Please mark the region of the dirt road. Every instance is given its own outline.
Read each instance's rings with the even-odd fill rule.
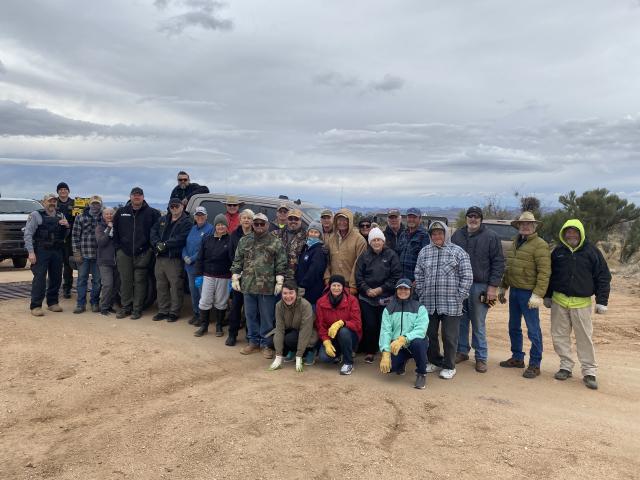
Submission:
[[[279,372],[266,371],[269,362],[257,354],[246,358],[212,335],[197,339],[183,319],[175,324],[152,322],[150,313],[137,322],[89,313],[72,315],[73,301],[62,302],[66,312],[36,319],[28,314],[27,299],[0,303],[0,477],[4,479],[188,479],[243,478],[303,479],[362,478],[541,478],[554,479],[587,478],[633,479],[640,470],[640,337],[638,281],[616,278],[609,314],[597,317],[596,332],[600,390],[594,392],[584,388],[577,368],[574,378],[562,383],[551,378],[559,363],[550,343],[548,311],[543,312],[544,355],[542,377],[526,381],[519,371],[500,369],[497,362],[508,357],[507,312],[503,305],[490,312],[488,324],[490,350],[489,373],[476,374],[470,361],[458,366],[458,375],[449,382],[430,375],[426,391],[411,389],[414,376],[379,375],[376,364],[367,366],[358,358],[352,377],[339,376],[335,368],[315,365],[299,375],[289,363]],[[0,282],[14,275],[10,272],[0,272]]]

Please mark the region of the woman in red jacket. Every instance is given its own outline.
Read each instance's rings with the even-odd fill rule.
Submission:
[[[353,354],[362,335],[362,327],[360,310],[357,298],[351,295],[345,287],[345,278],[340,275],[332,275],[329,281],[329,289],[316,303],[316,328],[322,343],[319,354],[319,360],[326,363],[338,362],[341,354],[343,364],[340,370],[340,375],[350,375],[353,370]]]

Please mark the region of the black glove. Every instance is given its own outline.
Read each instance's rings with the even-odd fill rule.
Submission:
[[[161,253],[165,251],[166,250],[166,246],[165,242],[158,242],[156,245],[156,251],[159,253]]]

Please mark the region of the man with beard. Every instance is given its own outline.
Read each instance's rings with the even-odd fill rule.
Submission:
[[[190,198],[195,194],[210,193],[210,192],[207,186],[202,186],[196,183],[191,183],[189,175],[184,171],[180,171],[177,176],[178,185],[173,189],[170,195],[170,199],[175,198],[180,199],[185,208]]]

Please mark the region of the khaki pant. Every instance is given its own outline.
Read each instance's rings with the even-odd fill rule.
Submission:
[[[157,257],[155,266],[158,312],[164,314],[174,314],[179,316],[183,305],[184,289],[184,267],[181,259],[177,258]]]
[[[571,357],[571,332],[572,328],[575,336],[577,356],[582,368],[582,375],[596,375],[597,366],[592,338],[593,329],[591,315],[591,307],[566,309],[553,301],[551,309],[551,332],[554,348],[560,359],[560,369],[571,371],[575,363]]]

